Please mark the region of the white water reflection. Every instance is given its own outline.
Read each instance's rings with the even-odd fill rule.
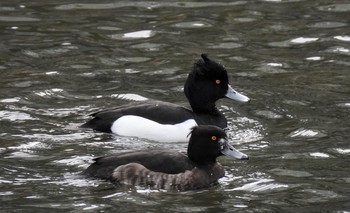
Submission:
[[[228,122],[227,132],[228,138],[236,143],[249,143],[261,140],[263,137],[265,129],[264,129],[263,125],[256,120],[245,117],[238,117]]]
[[[0,111],[0,120],[18,121],[31,120],[37,120],[37,118],[33,117],[29,114],[22,112],[14,111],[2,110],[4,111]]]
[[[9,146],[8,149],[21,150],[27,151],[35,149],[48,149],[50,146],[48,144],[40,142],[34,141],[36,142],[30,142],[23,144],[21,144],[17,146]]]
[[[294,138],[294,137],[298,137],[315,138],[319,138],[327,136],[326,134],[318,130],[314,130],[302,128],[300,128],[290,133],[288,136]]]
[[[113,39],[122,40],[127,39],[125,40],[132,39],[143,39],[152,37],[157,34],[156,33],[156,32],[152,30],[140,30],[142,31],[138,31],[126,33],[117,34],[109,35],[109,37]]]
[[[49,96],[59,96],[58,93],[60,93],[64,91],[63,89],[59,88],[51,88],[53,89],[48,89],[44,91],[39,92],[35,92],[35,94],[42,97]],[[61,97],[63,97],[62,95]]]
[[[311,38],[304,37],[300,37],[298,38],[292,39],[291,42],[293,43],[300,44],[314,42],[318,40],[319,40],[319,38],[315,38],[309,37]]]
[[[289,47],[293,45],[297,45],[306,44],[315,43],[313,42],[319,41],[320,38],[312,37],[300,37],[296,38],[282,41],[275,41],[267,43],[271,46],[276,47]]]
[[[350,148],[346,149],[345,147],[345,149],[341,148],[337,148],[335,149],[338,153],[343,154],[350,154]]]
[[[126,32],[123,36],[123,38],[148,38],[152,36],[153,34],[154,36],[154,32],[151,30],[141,30],[143,31],[139,31],[127,33]]]
[[[171,26],[174,26],[172,27],[185,28],[198,28],[207,27],[211,27],[211,24],[203,22],[179,22],[181,23],[177,23]]]
[[[13,98],[9,98],[1,99],[0,102],[3,103],[14,103],[19,101],[22,99],[19,97],[15,97]]]
[[[281,67],[284,65],[281,63],[267,63],[268,66],[277,67]]]
[[[342,41],[350,41],[350,36],[334,36],[335,39]]]
[[[58,180],[51,180],[47,183],[51,184],[60,185],[63,187],[71,186],[80,187],[98,187],[104,181],[94,180],[88,179],[78,174],[68,172],[63,174],[63,177],[55,178]]]
[[[20,151],[17,151],[13,152],[9,155],[4,158],[39,158],[40,156],[35,154],[27,153],[29,152]]]
[[[335,47],[331,49],[331,51],[337,53],[342,53],[340,54],[344,53],[345,54],[350,53],[350,49],[342,47]]]
[[[306,58],[306,60],[313,61],[318,61],[324,58],[321,57],[319,56],[314,56]]]
[[[125,100],[136,101],[145,101],[149,100],[149,99],[140,95],[136,94],[129,93],[127,94],[112,94],[111,97],[115,97],[119,99]]]
[[[313,152],[315,153],[310,153],[311,158],[312,157],[323,158],[328,158],[331,156],[325,153],[317,152]]]
[[[68,159],[66,159],[56,160],[52,162],[55,163],[65,165],[76,166],[84,169],[88,167],[88,165],[92,163],[93,162],[90,156],[72,156]]]
[[[246,184],[240,187],[238,187],[227,191],[236,191],[240,190],[254,192],[262,192],[272,190],[278,190],[288,188],[290,187],[286,184],[281,184],[277,183],[272,179],[260,179],[262,180],[257,180],[257,181]]]

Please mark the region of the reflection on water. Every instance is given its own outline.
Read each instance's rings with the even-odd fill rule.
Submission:
[[[72,0],[62,2],[18,1],[3,1],[0,5],[0,62],[0,124],[1,128],[0,193],[3,211],[80,211],[185,212],[232,212],[236,211],[263,212],[306,211],[349,212],[349,167],[346,160],[350,153],[349,143],[350,81],[349,69],[350,39],[348,17],[350,5],[344,1],[266,0],[224,2],[123,1],[96,3],[83,3]],[[208,189],[183,193],[152,190],[138,187],[116,187],[107,182],[83,178],[78,174],[91,163],[94,157],[122,151],[159,148],[185,152],[186,143],[161,143],[100,133],[78,128],[95,111],[123,104],[154,99],[187,105],[183,90],[183,85],[192,64],[203,51],[224,64],[229,71],[230,83],[237,89],[252,98],[249,104],[239,104],[223,99],[217,104],[229,121],[227,133],[232,143],[251,157],[249,161],[236,161],[223,157],[219,159],[226,168],[226,176],[216,185]]]

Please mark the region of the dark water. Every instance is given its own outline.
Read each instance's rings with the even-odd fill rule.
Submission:
[[[1,212],[42,212],[51,211],[74,212],[335,212],[350,212],[350,147],[349,143],[350,133],[350,31],[349,24],[350,2],[338,0],[311,0],[201,1],[98,1],[87,3],[72,0],[56,1],[35,1],[1,0],[0,7],[0,132],[1,139],[0,182]],[[182,88],[190,68],[203,51],[224,64],[229,71],[231,84],[253,100],[247,104],[239,104],[225,100],[219,101],[218,106],[229,118],[230,138],[237,148],[252,158],[243,162],[225,158],[219,158],[226,169],[226,176],[215,186],[201,191],[179,192],[154,191],[142,188],[116,188],[108,182],[82,179],[77,174],[89,165],[94,157],[127,150],[162,148],[184,151],[186,143],[158,143],[132,138],[125,138],[76,128],[88,119],[87,115],[98,110],[147,98],[187,105]]]

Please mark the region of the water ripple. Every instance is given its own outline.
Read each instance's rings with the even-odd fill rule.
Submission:
[[[347,149],[339,148],[334,149],[339,153],[342,154],[350,154],[350,148]]]
[[[333,12],[349,12],[350,10],[350,4],[341,4],[337,3],[339,4],[333,4],[321,6],[320,6],[316,8],[322,11]]]
[[[312,189],[305,189],[301,191],[308,193],[310,197],[304,198],[303,202],[312,203],[328,202],[333,199],[336,199],[343,198],[345,197],[338,194],[333,191],[328,190]]]
[[[241,5],[246,3],[246,1],[239,1],[223,3],[217,2],[167,2],[165,1],[161,3],[159,3],[151,1],[139,1],[135,2],[123,1],[124,2],[120,2],[101,4],[81,4],[83,3],[75,4],[69,4],[57,6],[56,5],[55,9],[60,10],[70,10],[91,9],[95,10],[108,9],[112,9],[126,7],[142,7],[148,9],[158,8],[165,7],[171,7],[190,8],[211,7],[215,6],[217,7],[222,6],[224,7]]]
[[[334,28],[344,27],[348,25],[348,24],[341,22],[319,22],[309,25],[311,28],[323,28],[327,29]]]
[[[342,41],[350,41],[350,36],[334,36],[335,39]]]
[[[302,44],[307,43],[314,42],[319,40],[319,38],[315,38],[309,37],[310,38],[304,37],[298,37],[300,38],[291,39],[290,41],[291,43]]]
[[[283,116],[274,112],[267,110],[257,110],[253,113],[256,114],[258,116],[264,117],[268,119],[279,119],[283,118]]]
[[[125,100],[138,101],[144,101],[149,100],[148,98],[141,96],[142,95],[127,93],[129,94],[112,94],[111,97],[115,97],[119,99]]]
[[[254,182],[249,183],[244,185],[243,186],[232,189],[232,191],[236,191],[240,190],[254,192],[261,192],[273,190],[279,190],[287,188],[289,188],[289,186],[285,184],[283,184],[275,183],[273,179],[262,179]]]
[[[348,15],[350,4],[345,1],[268,0],[244,1],[106,1],[85,2],[72,0],[56,2],[33,1],[23,2],[5,0],[0,3],[1,42],[0,103],[1,148],[0,173],[2,212],[60,210],[67,212],[114,211],[116,206],[120,212],[240,212],[272,212],[286,209],[292,212],[311,211],[343,212],[349,209],[347,186],[350,182],[348,168],[344,160],[350,156],[349,137],[349,69],[350,40]],[[219,108],[228,119],[228,136],[233,145],[251,156],[251,160],[242,162],[223,157],[218,159],[225,166],[226,176],[219,180],[219,184],[207,189],[188,192],[168,192],[135,187],[116,188],[109,182],[87,179],[78,175],[95,157],[135,150],[163,149],[186,152],[187,143],[168,144],[120,136],[78,128],[93,112],[129,102],[145,100],[150,97],[175,103],[187,103],[183,93],[183,84],[193,64],[202,52],[208,53],[210,57],[229,67],[229,76],[235,78],[235,88],[249,88],[250,103],[237,105],[221,100]]]
[[[0,16],[0,23],[1,21],[4,22],[37,22],[41,20],[42,19],[30,17],[9,16]]]
[[[222,42],[218,44],[209,44],[209,48],[218,49],[233,49],[238,48],[243,46],[243,45],[238,43],[232,42]]]
[[[142,49],[148,51],[161,51],[159,50],[167,45],[163,44],[151,43],[146,42],[145,43],[137,44],[131,46],[131,48],[140,49]]]
[[[231,119],[231,121],[228,121],[228,129],[227,134],[229,139],[235,141],[235,143],[250,143],[252,142],[261,140],[263,137],[265,129],[264,129],[263,125],[256,120],[250,118],[244,117],[236,117],[235,119]]]
[[[298,178],[303,177],[307,177],[314,176],[310,173],[305,171],[292,170],[277,168],[271,170],[269,171],[279,176],[283,176],[296,177]]]
[[[317,152],[313,152],[315,153],[310,153],[310,156],[318,158],[328,158],[331,156],[325,153]]]
[[[319,40],[321,38],[311,37],[299,37],[297,38],[292,39],[288,40],[275,42],[271,42],[267,43],[271,46],[276,47],[289,47],[293,45],[297,45],[313,43]]]
[[[172,27],[183,28],[200,28],[211,27],[212,25],[208,23],[203,22],[199,22],[195,21],[193,22],[183,22],[177,23],[171,26],[174,26]]]
[[[350,55],[350,49],[340,46],[333,46],[335,47],[331,47],[326,50],[325,51],[325,52],[334,53],[345,55]]]
[[[302,128],[300,128],[294,131],[289,134],[289,137],[293,138],[297,137],[314,138],[316,139],[319,138],[327,136],[326,134],[318,130],[314,130]]]
[[[3,110],[4,111],[0,111],[0,120],[18,121],[31,120],[38,120],[38,119],[33,117],[29,114],[22,112],[15,111],[11,111]]]
[[[139,31],[131,32],[123,34],[121,38],[124,39],[134,39],[145,38],[149,38],[155,35],[155,32],[151,30],[141,30],[143,31]],[[111,37],[111,38],[118,39],[118,35],[114,35],[112,36]]]

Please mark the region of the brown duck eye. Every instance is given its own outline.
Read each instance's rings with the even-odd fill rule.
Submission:
[[[212,136],[211,138],[214,142],[215,140],[216,142],[217,138],[216,136]]]
[[[216,84],[220,84],[222,82],[220,80],[216,80],[215,82]]]

